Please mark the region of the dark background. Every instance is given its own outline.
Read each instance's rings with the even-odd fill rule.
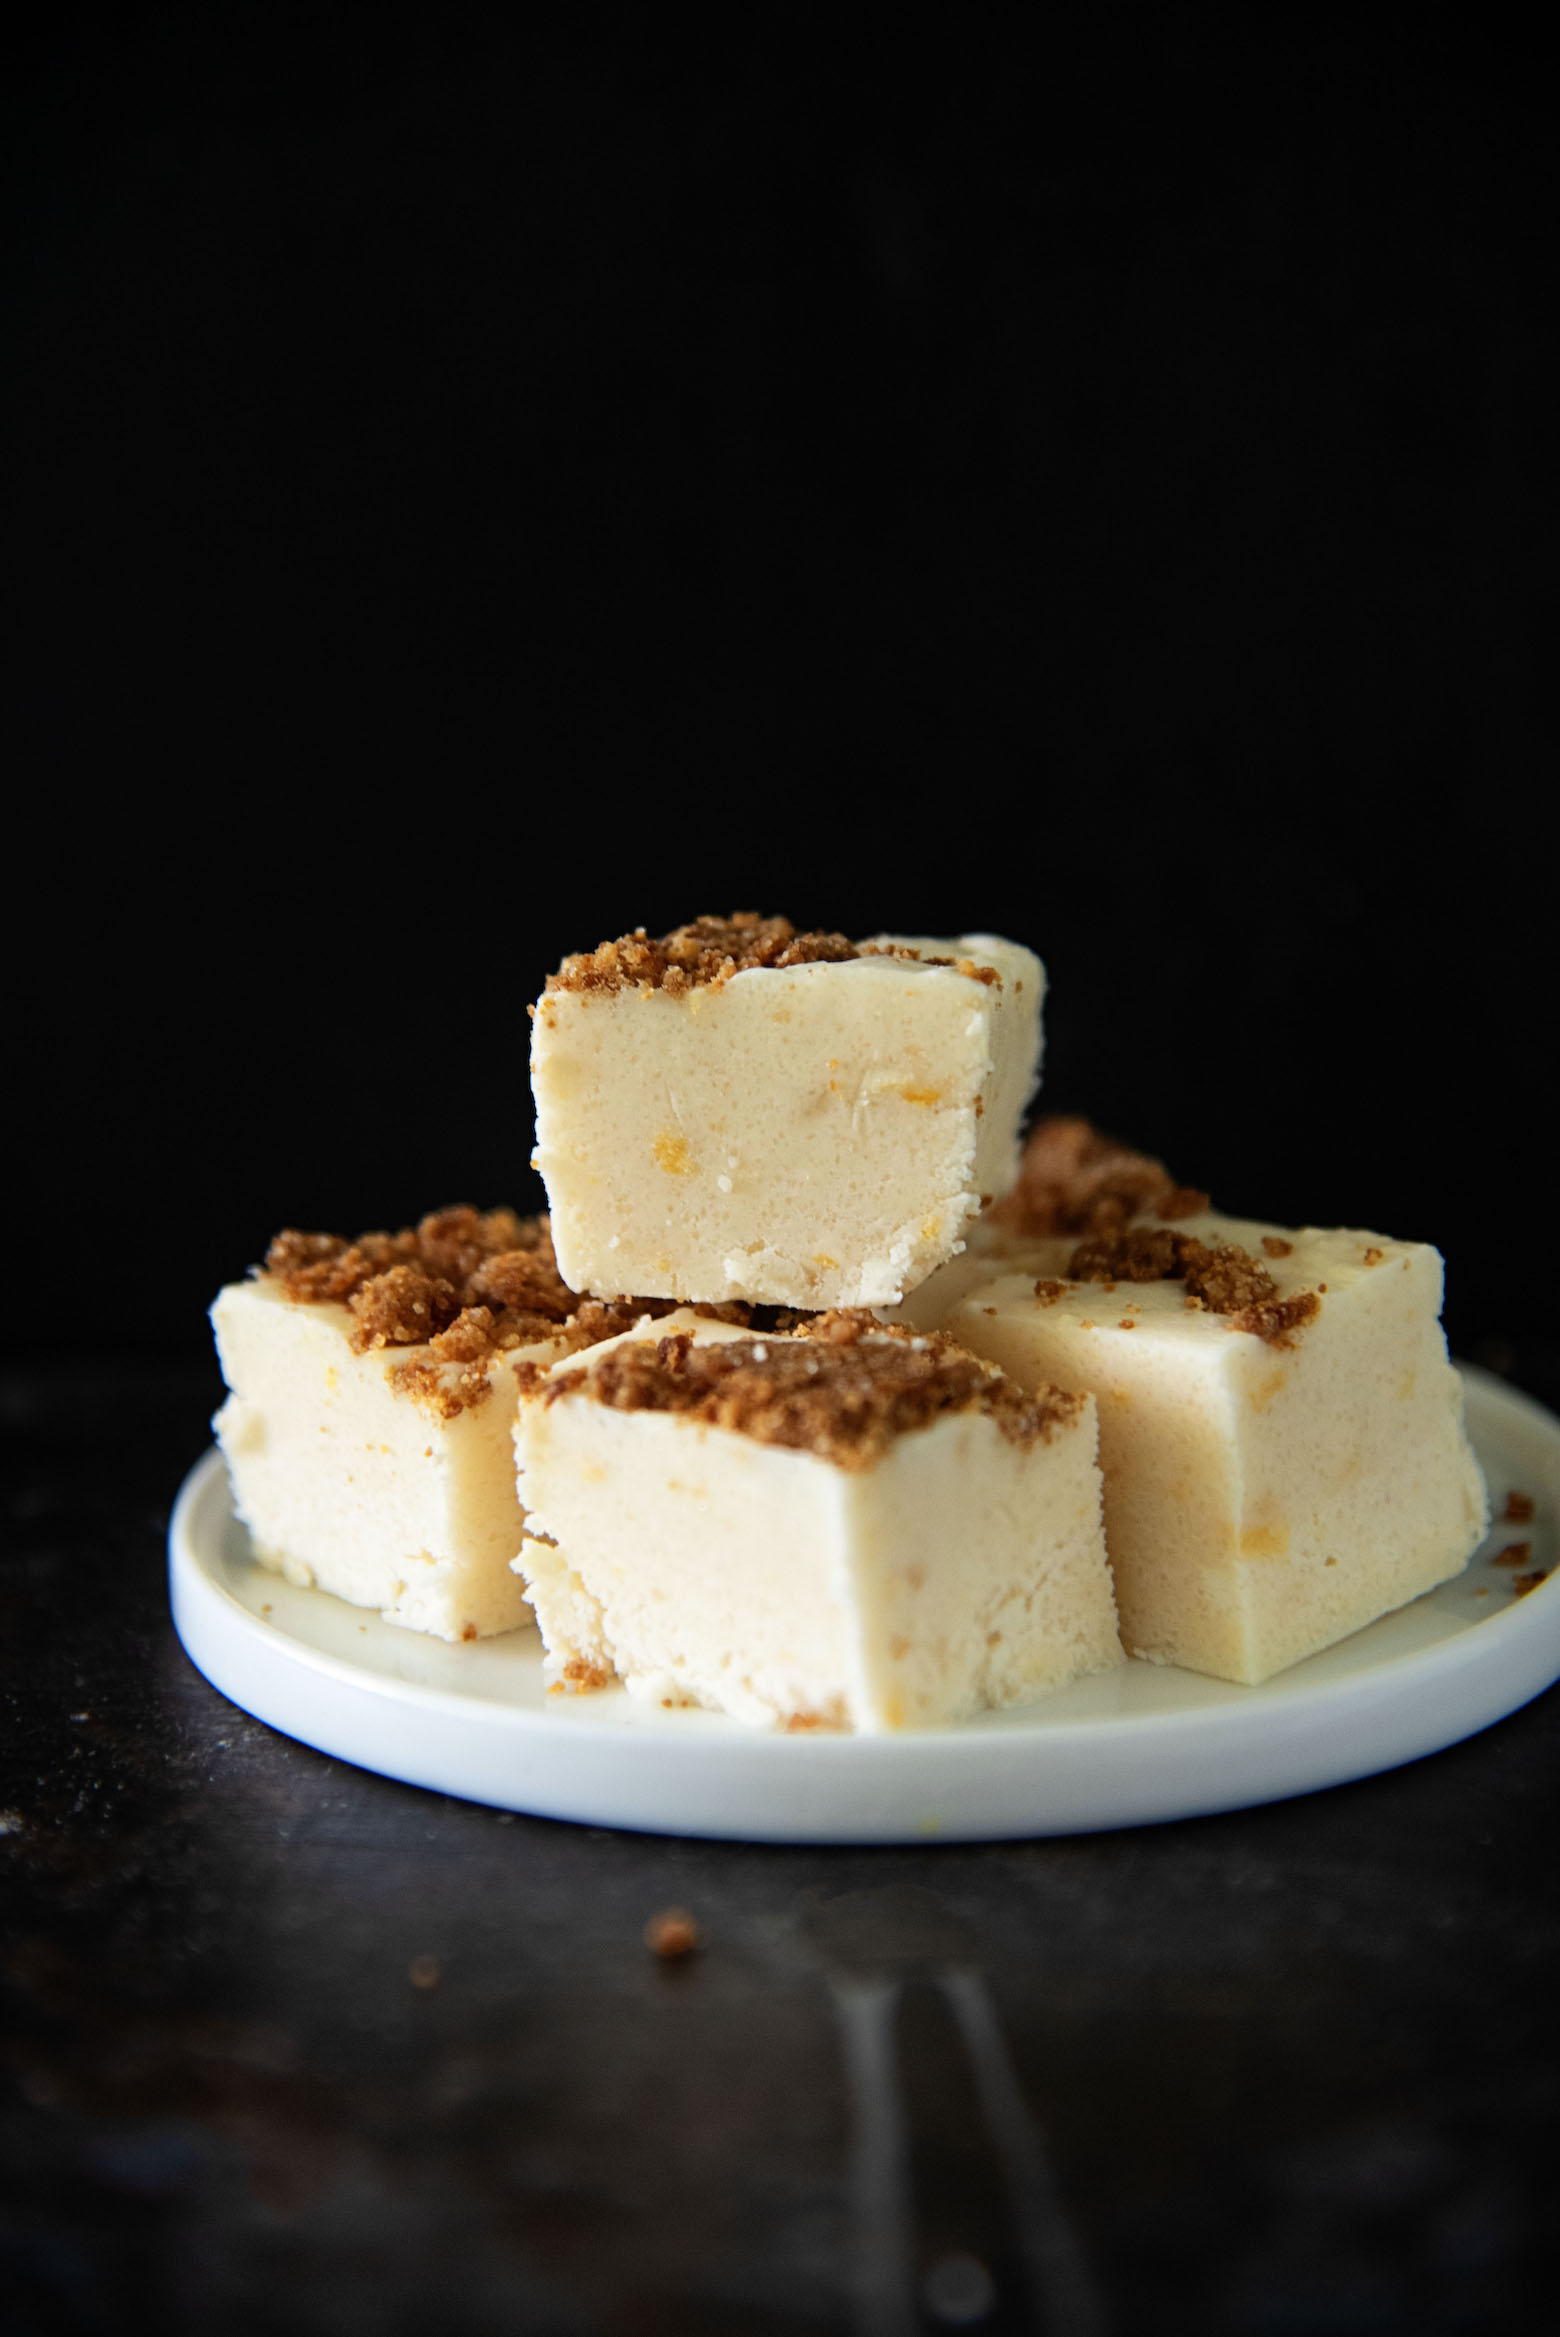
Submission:
[[[1560,1293],[1554,1254],[1510,1268],[1492,1235],[1548,1082],[1555,997],[1535,693],[1541,172],[1549,164],[1536,58],[1498,30],[1430,31],[1415,14],[1177,13],[1029,32],[944,18],[930,36],[774,12],[695,43],[648,20],[572,11],[566,28],[447,11],[361,16],[224,9],[59,13],[7,77],[6,386],[16,851],[11,870],[12,1166],[38,1239],[151,1236],[123,1317],[92,1327],[108,1350],[198,1355],[204,1302],[285,1221],[355,1230],[459,1197],[533,1205],[524,1005],[561,954],[629,926],[747,905],[850,931],[999,929],[1036,945],[1052,972],[1046,1103],[1089,1110],[1237,1209],[1436,1239],[1449,1256],[1453,1343],[1485,1354],[1543,1324]],[[83,1318],[68,1306],[39,1335],[69,1349]]]
[[[1448,1253],[1452,1342],[1560,1401],[1544,1107],[1553,1078],[1552,759],[1538,749],[1536,506],[1554,424],[1538,401],[1553,268],[1537,201],[1553,170],[1549,74],[1501,29],[1403,11],[943,15],[922,47],[901,18],[734,10],[712,45],[630,16],[305,11],[57,8],[0,76],[0,544],[8,1116],[0,1750],[0,2296],[26,2337],[136,2330],[780,2335],[849,2325],[856,2121],[838,2007],[863,1979],[897,1983],[918,2269],[954,2245],[991,2263],[997,2333],[1028,2326],[995,2154],[935,1981],[954,1964],[983,1974],[1114,2337],[1546,2337],[1554,2316],[1556,1694],[1429,1760],[1273,1807],[1094,1837],[897,1849],[701,1844],[512,1818],[349,1769],[246,1718],[199,1678],[172,1635],[162,1568],[169,1504],[218,1392],[202,1308],[283,1221],[356,1229],[459,1196],[532,1204],[524,1004],[562,953],[624,928],[747,904],[858,932],[993,926],[1037,945],[1052,971],[1046,1102],[1089,1110],[1237,1208],[1434,1238]],[[691,1907],[706,1950],[665,1969],[641,1945],[647,1915]]]

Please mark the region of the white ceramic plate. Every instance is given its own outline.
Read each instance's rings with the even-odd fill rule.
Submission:
[[[1517,1539],[1532,1543],[1532,1568],[1554,1567],[1560,1499],[1560,1419],[1486,1375],[1465,1369],[1470,1431],[1488,1479],[1497,1520],[1512,1487],[1537,1499],[1531,1524],[1498,1523],[1464,1575],[1255,1690],[1139,1662],[1076,1684],[1036,1704],[937,1732],[875,1737],[767,1735],[703,1711],[647,1709],[617,1689],[585,1697],[547,1696],[533,1630],[467,1646],[438,1643],[257,1568],[231,1509],[222,1457],[212,1449],[186,1479],[169,1528],[174,1623],[193,1662],[234,1703],[298,1740],[387,1776],[507,1809],[616,1827],[728,1838],[855,1843],[1008,1838],[1124,1826],[1259,1804],[1381,1771],[1457,1742],[1521,1706],[1560,1676],[1560,1571],[1521,1598],[1493,1556]]]

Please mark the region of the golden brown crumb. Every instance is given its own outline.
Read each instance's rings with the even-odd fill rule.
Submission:
[[[546,989],[610,994],[625,988],[661,989],[676,997],[695,987],[722,986],[737,974],[757,968],[780,969],[815,962],[837,963],[868,956],[883,956],[948,968],[984,985],[1001,987],[999,971],[966,958],[930,957],[906,944],[875,942],[856,944],[839,932],[798,931],[788,919],[740,911],[729,917],[704,916],[654,940],[641,928],[566,959],[546,983]]]
[[[1321,1302],[1314,1291],[1281,1299],[1271,1274],[1238,1243],[1208,1243],[1165,1227],[1136,1225],[1110,1233],[1098,1233],[1077,1246],[1068,1263],[1071,1280],[1106,1284],[1182,1280],[1187,1303],[1228,1318],[1234,1329],[1255,1334],[1274,1346],[1291,1346],[1294,1333],[1317,1317]]]
[[[967,958],[954,959],[944,955],[929,956],[920,949],[902,943],[870,941],[858,945],[853,954],[863,957],[886,957],[941,969],[952,969],[964,978],[976,981],[984,986],[1002,988],[1002,976],[996,968]],[[977,1098],[976,1115],[981,1116],[983,1105]]]
[[[1185,1236],[1181,1274],[1189,1293],[1201,1297],[1207,1310],[1227,1316],[1243,1315],[1278,1300],[1277,1287],[1270,1273],[1239,1244],[1218,1242],[1208,1246]]]
[[[676,1311],[682,1302],[666,1298],[628,1296],[607,1300],[583,1298],[557,1334],[561,1354],[581,1351],[627,1332],[646,1318],[654,1320]],[[747,1301],[695,1302],[685,1311],[741,1329],[790,1331],[815,1318],[808,1314]]]
[[[1504,1519],[1510,1522],[1522,1523],[1531,1521],[1535,1513],[1535,1502],[1533,1497],[1523,1492],[1514,1489],[1507,1492],[1503,1513]]]
[[[1148,1208],[1184,1200],[1206,1207],[1206,1197],[1177,1186],[1162,1163],[1101,1133],[1086,1118],[1052,1115],[1037,1122],[1026,1143],[1017,1184],[992,1210],[992,1220],[1025,1237],[1114,1231]]]
[[[1294,1345],[1293,1334],[1305,1327],[1318,1316],[1322,1304],[1316,1292],[1302,1292],[1285,1299],[1276,1298],[1246,1306],[1230,1316],[1231,1328],[1258,1336],[1273,1346],[1288,1348]]]
[[[1210,1196],[1204,1189],[1178,1185],[1152,1202],[1155,1215],[1165,1221],[1177,1220],[1204,1213],[1210,1209]]]
[[[640,928],[587,952],[569,956],[547,981],[546,989],[612,993],[626,987],[664,988],[678,995],[693,986],[722,985],[737,973],[759,967],[780,968],[811,962],[841,962],[859,956],[858,947],[840,933],[800,932],[784,917],[764,918],[753,912],[740,912],[730,917],[700,917],[654,941]]]
[[[455,1286],[442,1276],[432,1276],[410,1264],[398,1264],[363,1282],[347,1301],[354,1321],[348,1335],[353,1351],[361,1353],[374,1348],[423,1344],[454,1322],[461,1309]]]
[[[480,1404],[491,1391],[491,1377],[481,1363],[470,1363],[455,1371],[425,1359],[433,1350],[432,1345],[427,1351],[392,1365],[387,1376],[393,1391],[419,1402],[444,1421],[452,1420],[462,1411]]]
[[[1041,1305],[1048,1306],[1057,1302],[1066,1292],[1068,1285],[1063,1281],[1048,1277],[1040,1277],[1034,1285],[1034,1296]],[[986,1309],[987,1313],[994,1313],[995,1309]]]
[[[480,1361],[492,1351],[496,1322],[493,1310],[486,1306],[464,1308],[453,1322],[430,1343],[442,1361],[465,1364]]]
[[[1523,1541],[1509,1544],[1491,1558],[1492,1565],[1507,1568],[1516,1568],[1526,1566],[1531,1557],[1531,1542]]]
[[[882,1458],[895,1439],[947,1414],[979,1409],[1012,1441],[1024,1446],[1077,1419],[1086,1400],[1049,1387],[1028,1395],[942,1334],[918,1336],[903,1326],[882,1326],[864,1310],[831,1310],[793,1340],[750,1338],[698,1346],[687,1332],[617,1346],[578,1369],[549,1378],[542,1395],[548,1404],[578,1392],[614,1409],[674,1412],[775,1445],[815,1452],[848,1471],[868,1468]]]
[[[611,1667],[584,1657],[576,1656],[567,1659],[562,1667],[559,1679],[552,1683],[550,1693],[584,1693],[603,1689],[613,1684],[616,1676]]]
[[[489,1366],[496,1355],[543,1341],[556,1341],[563,1353],[580,1351],[632,1328],[642,1317],[665,1315],[678,1303],[670,1299],[582,1299],[562,1280],[546,1215],[523,1219],[507,1208],[483,1213],[462,1205],[428,1214],[414,1228],[364,1234],[354,1242],[336,1235],[285,1230],[271,1243],[263,1270],[294,1303],[345,1303],[352,1318],[347,1335],[353,1350],[416,1349],[390,1367],[390,1385],[447,1420],[483,1400],[491,1388]],[[699,1306],[693,1311],[744,1327],[791,1327],[778,1310],[731,1302]]]
[[[336,1235],[285,1230],[270,1244],[263,1269],[293,1302],[343,1302],[352,1307],[360,1330],[354,1341],[361,1351],[371,1346],[417,1343],[449,1325],[468,1306],[484,1304],[551,1323],[563,1322],[578,1302],[558,1273],[547,1216],[522,1219],[509,1208],[483,1212],[463,1206],[429,1213],[414,1228],[364,1234],[353,1242]]]
[[[1293,1243],[1281,1237],[1270,1235],[1263,1235],[1261,1245],[1267,1257],[1275,1260],[1291,1255],[1293,1251]]]
[[[646,1924],[643,1935],[645,1944],[655,1956],[664,1960],[681,1960],[696,1952],[702,1944],[700,1929],[691,1914],[680,1908],[670,1908],[653,1915]]]
[[[1363,1263],[1369,1267],[1381,1263],[1385,1255],[1384,1250],[1378,1246],[1373,1245],[1367,1247],[1363,1254]]]
[[[853,1347],[865,1341],[893,1340],[913,1343],[918,1335],[907,1325],[881,1323],[871,1308],[842,1306],[827,1309],[808,1317],[798,1318],[795,1328],[807,1335],[834,1346]]]
[[[1512,1587],[1516,1596],[1526,1596],[1542,1584],[1548,1577],[1550,1569],[1540,1568],[1514,1576]]]

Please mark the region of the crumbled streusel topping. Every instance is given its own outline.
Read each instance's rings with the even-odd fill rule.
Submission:
[[[767,1443],[816,1453],[843,1468],[862,1471],[882,1459],[896,1438],[924,1427],[942,1415],[979,1409],[1019,1445],[1047,1438],[1079,1417],[1086,1399],[1050,1387],[1029,1395],[944,1335],[915,1335],[903,1326],[884,1326],[862,1310],[834,1310],[807,1325],[801,1338],[696,1344],[688,1333],[620,1345],[577,1369],[550,1377],[541,1392],[546,1403],[579,1393],[615,1409],[675,1412]]]
[[[1068,1279],[1109,1285],[1174,1280],[1183,1281],[1188,1301],[1230,1320],[1233,1327],[1283,1347],[1293,1343],[1292,1335],[1320,1313],[1319,1294],[1305,1291],[1282,1299],[1272,1274],[1238,1243],[1206,1242],[1164,1226],[1134,1225],[1087,1238],[1074,1251],[1068,1263]]]
[[[721,987],[737,974],[755,969],[782,969],[815,962],[837,963],[864,957],[890,957],[936,967],[948,967],[986,986],[1001,986],[998,970],[968,958],[928,957],[911,945],[882,941],[855,943],[839,932],[798,931],[787,918],[740,912],[728,917],[703,916],[656,939],[641,928],[566,959],[546,983],[546,992],[612,993],[626,988],[661,989],[675,996],[695,987]]]
[[[669,1314],[678,1302],[668,1299],[582,1299],[560,1277],[546,1215],[523,1219],[507,1208],[486,1213],[462,1205],[430,1214],[412,1228],[345,1237],[286,1229],[272,1241],[263,1270],[294,1303],[338,1303],[350,1310],[349,1343],[354,1351],[416,1349],[391,1365],[389,1384],[447,1419],[484,1399],[492,1387],[489,1365],[497,1355],[546,1341],[566,1355],[620,1335],[645,1317]],[[693,1310],[740,1327],[773,1327],[778,1311],[732,1302]]]
[[[788,919],[745,912],[728,917],[703,916],[655,940],[642,928],[567,959],[547,981],[546,990],[609,991],[642,986],[677,993],[696,986],[722,985],[736,974],[754,968],[781,968],[812,962],[842,962],[859,956],[859,948],[841,933],[798,932]]]
[[[1085,1117],[1053,1116],[1039,1120],[1026,1142],[1017,1183],[992,1209],[991,1220],[1024,1238],[1109,1232],[1150,1211],[1163,1221],[1181,1218],[1208,1208],[1208,1195],[1196,1189],[1178,1186],[1162,1162],[1102,1134]]]
[[[546,1215],[523,1219],[508,1208],[482,1213],[466,1205],[427,1214],[414,1228],[364,1234],[355,1239],[286,1229],[270,1244],[264,1270],[293,1301],[346,1303],[354,1319],[348,1336],[355,1351],[421,1344],[448,1332],[469,1311],[484,1316],[488,1347],[514,1346],[544,1336],[567,1319],[579,1302],[559,1274]]]

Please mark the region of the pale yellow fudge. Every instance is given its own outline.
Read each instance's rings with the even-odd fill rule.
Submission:
[[[940,1328],[960,1299],[991,1278],[1000,1260],[1058,1272],[1082,1235],[1112,1231],[1139,1217],[1172,1220],[1209,1206],[1207,1193],[1177,1185],[1162,1162],[1106,1135],[1081,1116],[1041,1117],[1025,1139],[1017,1180],[969,1230],[965,1251],[939,1268],[897,1307],[880,1310],[885,1317],[925,1329]]]
[[[1021,1227],[1000,1230],[985,1273],[922,1295],[949,1334],[994,1361],[1022,1385],[1054,1384],[1092,1394],[1098,1402],[1107,1535],[1124,1642],[1131,1653],[1254,1685],[1460,1572],[1486,1529],[1485,1486],[1464,1431],[1461,1390],[1439,1325],[1443,1266],[1434,1248],[1350,1230],[1289,1229],[1215,1214],[1165,1183],[1142,1214],[1106,1210],[1101,1232],[1024,1235]]]
[[[1018,1126],[1038,1076],[1043,969],[1031,951],[986,935],[940,941],[796,933],[785,919],[703,919],[656,942],[635,934],[564,962],[533,1011],[531,1066],[536,1108],[536,1163],[546,1184],[560,1269],[575,1288],[603,1293],[640,1289],[687,1301],[744,1300],[806,1308],[894,1302],[962,1248],[970,1221],[1011,1183],[1018,1165]]]
[[[581,1302],[558,1276],[544,1220],[454,1208],[401,1233],[366,1235],[356,1244],[328,1235],[284,1234],[273,1244],[264,1274],[221,1290],[210,1312],[229,1396],[213,1425],[228,1466],[235,1506],[261,1564],[402,1624],[453,1641],[514,1630],[532,1619],[511,1566],[522,1542],[512,1443],[517,1368],[553,1361],[632,1322],[632,1312]]]
[[[555,1368],[519,1408],[515,1437],[527,1533],[521,1560],[557,1686],[588,1690],[621,1677],[639,1697],[713,1707],[755,1726],[881,1731],[930,1726],[1017,1702],[1122,1660],[1101,1530],[1093,1403],[1047,1390],[1028,1396],[948,1341],[885,1331],[862,1318],[827,1317],[798,1338],[756,1337],[675,1317]]]

